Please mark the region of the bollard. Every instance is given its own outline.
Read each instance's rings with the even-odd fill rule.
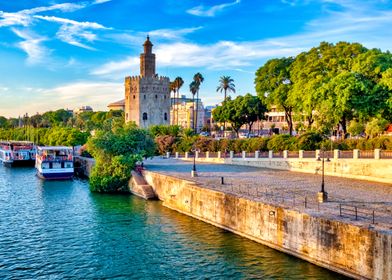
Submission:
[[[170,152],[167,152],[166,155],[166,156],[169,160],[170,156]]]
[[[221,177],[221,185],[224,185],[224,177]]]
[[[189,158],[189,152],[185,152],[185,157],[184,155],[185,159],[187,159]]]
[[[179,157],[179,152],[176,152],[175,154],[175,158],[178,159]]]
[[[230,151],[230,159],[233,159],[234,155],[234,151]]]
[[[218,151],[217,158],[221,158],[221,151]]]
[[[339,215],[342,216],[342,208],[340,203],[339,206]]]
[[[260,151],[256,151],[255,154],[255,158],[258,159],[259,157]]]

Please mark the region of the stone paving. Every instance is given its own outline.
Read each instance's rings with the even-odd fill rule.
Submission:
[[[194,181],[207,188],[213,189],[251,199],[280,205],[286,208],[291,208],[309,213],[313,215],[320,215],[335,219],[384,230],[392,231],[392,183],[388,184],[330,176],[325,176],[325,189],[328,193],[329,203],[318,204],[316,200],[316,195],[321,189],[321,175],[268,169],[224,164],[203,163],[197,162],[196,166],[198,177],[191,178],[192,162],[172,159],[155,158],[144,162],[146,169],[188,180]],[[224,177],[224,185],[221,184],[221,177]]]

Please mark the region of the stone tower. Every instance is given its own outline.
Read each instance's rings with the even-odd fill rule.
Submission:
[[[148,37],[143,45],[144,49],[144,53],[140,54],[140,76],[125,77],[125,121],[128,122],[134,121],[140,128],[147,128],[152,125],[170,125],[170,81],[168,77],[164,77],[158,76],[155,72],[155,54],[152,53],[152,49],[153,45]]]

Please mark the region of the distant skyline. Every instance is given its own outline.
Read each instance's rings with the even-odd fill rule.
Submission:
[[[205,79],[200,89],[200,96],[205,105],[212,105],[221,102],[223,94],[215,92],[220,76],[229,75],[235,80],[237,95],[254,94],[254,72],[270,58],[296,55],[317,45],[322,41],[334,43],[341,41],[358,42],[369,48],[379,48],[384,51],[392,49],[392,0],[355,1],[351,0],[219,0],[214,1],[170,0],[152,1],[144,0],[90,0],[72,1],[16,0],[0,2],[0,115],[14,117],[63,108],[72,109],[86,105],[92,106],[94,110],[107,110],[107,104],[124,98],[124,76],[139,75],[139,58],[145,38],[149,33],[157,58],[157,73],[172,79],[180,75],[185,81],[180,93],[189,96],[189,83],[196,72],[202,73]]]

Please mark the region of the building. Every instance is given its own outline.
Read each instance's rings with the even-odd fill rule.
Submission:
[[[168,77],[161,77],[156,74],[155,55],[152,51],[153,44],[150,42],[149,35],[143,45],[144,49],[144,53],[140,54],[140,76],[125,77],[125,121],[128,122],[134,121],[140,128],[147,128],[152,125],[170,125],[170,82]]]
[[[93,110],[91,106],[84,106],[74,109],[73,113],[75,114],[79,114],[85,112],[93,112]]]
[[[125,99],[124,99],[111,103],[107,106],[109,109],[110,110],[118,110],[125,111]]]
[[[193,125],[196,120],[193,116],[197,117],[194,113],[194,104],[192,98],[187,98],[183,95],[180,99],[173,100],[173,105],[171,111],[171,125],[178,125],[184,128],[189,128],[193,129]],[[203,104],[199,98],[197,103],[195,99],[195,107],[198,103],[197,118],[197,123],[196,132],[200,132],[204,125],[205,117],[205,113]]]

